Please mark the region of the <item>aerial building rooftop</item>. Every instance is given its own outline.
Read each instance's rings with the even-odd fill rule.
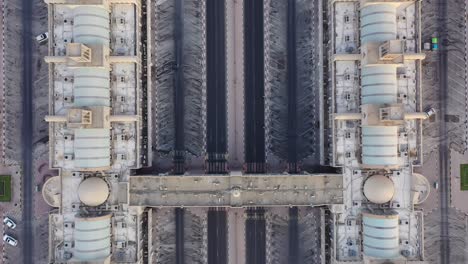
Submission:
[[[413,167],[422,164],[422,143],[421,123],[429,116],[421,110],[421,62],[425,57],[420,48],[420,1],[331,1],[329,5],[331,46],[330,45],[329,70],[330,81],[325,93],[332,99],[327,104],[330,115],[330,126],[325,126],[325,132],[329,135],[324,146],[330,154],[324,162],[343,169],[344,207],[331,208],[335,215],[333,227],[335,237],[332,252],[333,263],[357,262],[370,263],[385,263],[389,261],[400,263],[420,262],[424,259],[422,232],[423,219],[420,211],[415,210],[414,205],[427,198],[427,181],[423,175],[413,175]]]
[[[51,262],[110,263],[113,258],[135,263],[140,256],[137,252],[137,215],[126,207],[127,185],[130,170],[148,166],[151,160],[149,130],[149,114],[147,105],[151,97],[147,89],[150,79],[145,61],[149,55],[144,53],[142,32],[147,30],[142,24],[144,8],[141,0],[47,0],[49,16],[49,55],[45,59],[49,64],[49,114],[45,120],[49,122],[50,144],[50,167],[59,169],[59,176],[51,178],[44,186],[43,195],[48,204],[59,209],[58,213],[51,215],[50,229],[58,231],[52,233],[49,256]],[[121,233],[127,234],[123,239]]]

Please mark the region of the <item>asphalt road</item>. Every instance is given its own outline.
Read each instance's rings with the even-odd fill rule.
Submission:
[[[439,130],[441,137],[439,148],[440,170],[439,174],[440,180],[440,208],[441,218],[440,220],[441,240],[440,248],[441,264],[450,264],[450,253],[448,213],[449,207],[449,191],[450,176],[448,162],[449,154],[448,156],[449,148],[447,134],[447,125],[445,121],[445,116],[447,112],[447,91],[448,93],[447,84],[447,52],[443,47],[439,52],[439,74],[440,96],[439,94],[440,102],[440,111],[439,115],[441,119]],[[446,0],[439,0],[439,7],[438,12],[440,29],[439,30],[441,40],[446,39],[447,5]]]
[[[33,220],[33,198],[32,183],[33,179],[32,168],[32,137],[33,135],[32,120],[32,43],[33,39],[31,35],[32,21],[32,5],[30,0],[22,0],[22,7],[23,11],[22,18],[23,33],[22,40],[23,63],[22,104],[23,115],[21,136],[22,138],[22,153],[23,169],[22,190],[23,200],[22,202],[23,216],[22,222],[24,225],[22,240],[18,242],[22,245],[24,260],[25,264],[33,263],[33,242],[34,240],[32,224]]]

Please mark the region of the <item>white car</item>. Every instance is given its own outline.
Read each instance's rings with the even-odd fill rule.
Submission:
[[[16,224],[12,219],[7,216],[5,216],[3,220],[3,223],[9,227],[9,228],[14,229],[16,228]]]
[[[48,32],[46,32],[41,34],[37,36],[36,35],[36,40],[39,44],[40,43],[44,42],[48,40]]]
[[[16,239],[9,235],[5,234],[3,237],[3,241],[7,242],[9,245],[13,246],[17,246],[18,242]]]
[[[428,117],[430,117],[436,114],[436,110],[435,109],[431,107],[432,108],[429,108],[425,111]]]

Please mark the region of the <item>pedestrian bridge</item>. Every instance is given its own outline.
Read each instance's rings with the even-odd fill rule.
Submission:
[[[317,206],[343,203],[343,189],[342,176],[337,174],[265,175],[245,175],[232,173],[227,175],[153,176],[131,176],[129,183],[129,206],[156,207],[227,207],[274,206]]]

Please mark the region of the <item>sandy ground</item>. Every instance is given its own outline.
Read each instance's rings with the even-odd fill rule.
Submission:
[[[4,139],[4,156],[7,163],[10,161],[21,161],[21,148],[17,147],[22,145],[20,136],[21,127],[20,127],[22,115],[21,86],[21,79],[22,57],[21,46],[22,38],[17,36],[21,36],[21,8],[20,1],[10,0],[4,1],[5,9],[4,13],[5,17],[4,23],[4,47],[5,51],[3,60],[4,64],[9,66],[4,68],[4,94],[5,96],[3,101],[5,112],[4,123],[8,124],[3,131]]]
[[[7,174],[12,176],[12,201],[8,203],[0,203],[0,217],[9,216],[17,223],[17,227],[13,230],[8,228],[2,224],[0,230],[1,234],[7,234],[20,239],[23,227],[19,221],[22,217],[21,204],[21,192],[22,178],[20,164],[18,163],[21,151],[18,147],[20,142],[19,133],[20,127],[16,124],[20,124],[21,117],[20,90],[20,71],[17,70],[20,65],[21,57],[19,52],[21,39],[17,37],[21,27],[20,21],[18,20],[21,10],[17,3],[19,1],[7,0],[2,2],[1,26],[0,27],[2,33],[0,36],[2,47],[0,51],[1,58],[0,63],[0,97],[1,95],[0,105],[2,113],[0,117],[2,120],[0,127],[3,136],[0,143],[0,149],[1,153],[0,158],[1,162],[0,169],[0,174]],[[0,242],[0,263],[19,263],[22,261],[21,250],[21,243],[16,247],[12,247],[3,243],[2,239]],[[4,64],[9,66],[4,68]]]

